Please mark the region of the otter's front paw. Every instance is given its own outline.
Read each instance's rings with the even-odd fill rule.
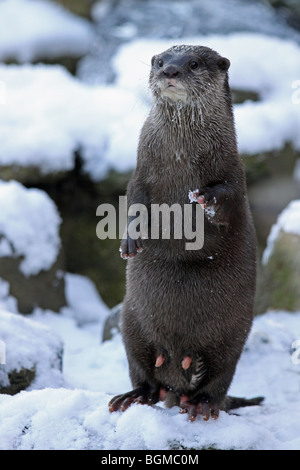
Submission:
[[[126,411],[132,403],[141,404],[146,404],[150,406],[154,405],[159,399],[159,394],[158,390],[151,390],[147,387],[139,387],[129,392],[121,395],[119,395],[114,397],[108,404],[110,412],[114,412],[119,410]]]
[[[119,250],[122,258],[125,259],[133,258],[138,253],[142,251],[143,250],[143,246],[141,238],[139,238],[135,240],[130,237],[129,237],[122,239],[121,245]]]
[[[217,204],[217,199],[215,195],[214,196],[214,192],[213,188],[208,187],[200,189],[197,189],[193,191],[189,191],[189,198],[190,202],[196,202],[203,206],[205,209],[208,205],[209,206]]]

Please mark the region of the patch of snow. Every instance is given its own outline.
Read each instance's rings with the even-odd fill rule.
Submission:
[[[197,193],[199,193],[199,190],[197,189],[193,190],[189,190],[188,196],[190,203],[197,202],[198,202],[198,201],[197,197],[198,199]]]
[[[0,60],[4,61],[13,59],[22,63],[44,58],[49,58],[65,56],[80,56],[88,52],[90,48],[92,39],[92,26],[88,21],[74,15],[56,3],[43,0],[2,0],[0,3]]]
[[[20,271],[26,276],[38,274],[42,270],[48,270],[56,260],[60,247],[59,229],[61,221],[55,205],[46,193],[38,189],[28,189],[16,181],[5,182],[0,180],[0,235],[1,239],[0,252],[0,257],[7,256],[23,257],[20,266]]]
[[[278,218],[276,222],[272,227],[269,234],[266,247],[263,253],[262,260],[263,265],[267,263],[273,251],[274,246],[275,242],[279,235],[281,231],[294,234],[300,236],[300,200],[295,200],[290,202],[286,208],[282,211]]]
[[[6,359],[5,364],[0,366],[0,385],[5,386],[9,385],[8,374],[15,370],[19,372],[22,368],[31,369],[35,368],[35,378],[29,389],[31,388],[38,389],[48,386],[63,386],[65,383],[62,375],[60,369],[61,354],[63,345],[61,340],[57,334],[49,328],[30,319],[15,313],[10,313],[0,310],[0,340],[6,345]]]
[[[73,316],[76,320],[78,325],[86,325],[84,324],[95,322],[100,320],[106,318],[110,311],[101,298],[94,284],[91,280],[84,276],[76,274],[66,273],[65,278],[65,283],[66,299],[69,306],[73,312]]]
[[[10,312],[15,313],[19,313],[18,310],[18,303],[16,299],[12,296],[10,294],[10,284],[5,280],[1,278],[0,279],[0,310],[7,310]]]
[[[13,251],[11,246],[7,239],[3,238],[1,238],[0,241],[0,257],[11,256],[13,255]]]

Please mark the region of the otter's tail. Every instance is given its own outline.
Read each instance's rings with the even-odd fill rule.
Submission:
[[[252,406],[256,406],[260,405],[263,401],[265,397],[257,397],[249,399],[244,398],[227,396],[224,401],[222,405],[221,409],[227,412],[230,410],[242,407]]]
[[[220,406],[220,409],[227,412],[230,410],[242,407],[253,406],[260,405],[263,401],[265,397],[257,397],[249,399],[245,398],[226,396],[223,402]],[[165,405],[168,409],[174,406],[180,406],[180,399],[178,395],[173,392],[167,391],[165,399]]]

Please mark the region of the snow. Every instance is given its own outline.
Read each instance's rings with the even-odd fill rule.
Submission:
[[[102,315],[109,313],[109,309],[102,300],[94,284],[91,280],[84,276],[76,274],[66,273],[65,277],[66,291],[66,299],[73,313],[73,317],[75,318],[78,325],[95,322],[99,317],[99,307],[101,306]],[[82,296],[82,290],[84,290],[84,296]]]
[[[273,251],[274,245],[281,231],[292,234],[300,236],[300,200],[295,200],[290,202],[286,208],[282,211],[278,218],[276,222],[272,227],[267,240],[267,244],[263,254],[262,261],[266,265]]]
[[[139,132],[139,126],[146,114],[144,107],[136,104],[135,93],[112,87],[93,87],[82,83],[71,75],[61,66],[30,65],[22,66],[10,66],[0,65],[1,80],[6,84],[6,104],[0,107],[0,165],[36,166],[44,173],[71,170],[74,164],[74,152],[80,149],[84,159],[84,168],[93,179],[100,179],[110,166],[117,168],[123,172],[134,166],[136,159],[135,151]]]
[[[199,194],[199,189],[194,189],[196,190],[189,190],[188,196],[190,203],[197,202],[198,202],[197,194]]]
[[[148,80],[151,56],[173,45],[174,41],[137,40],[121,47],[113,62],[117,76],[116,82],[108,86],[89,85],[70,75],[63,67],[41,65],[0,65],[0,75],[5,95],[0,106],[0,165],[36,166],[42,173],[71,170],[74,165],[74,152],[79,150],[84,162],[84,170],[96,181],[100,181],[111,167],[119,171],[127,171],[134,168],[136,161],[136,151],[140,130],[150,108],[151,102]],[[300,47],[293,42],[257,34],[236,33],[226,36],[215,36],[183,38],[182,43],[208,45],[231,59],[231,66],[229,70],[231,87],[257,91],[262,99],[257,102],[247,101],[234,107],[239,148],[242,153],[250,154],[282,148],[286,142],[291,142],[295,148],[300,149],[300,119],[299,106],[293,98],[295,91],[292,87],[300,72]]]
[[[0,258],[6,256],[23,257],[20,263],[20,270],[25,276],[38,274],[42,270],[48,270],[56,260],[60,247],[59,229],[61,220],[55,205],[46,193],[38,189],[33,188],[27,189],[22,185],[15,181],[4,182],[0,180]]]
[[[92,38],[92,28],[89,22],[72,14],[54,2],[39,0],[2,0],[0,3],[0,60],[4,61],[13,59],[21,63],[35,60],[43,58],[49,58],[65,56],[80,56],[88,52]]]
[[[100,343],[101,334],[108,311],[99,297],[91,294],[92,288],[89,280],[68,274],[68,307],[63,308],[60,314],[38,309],[31,315],[26,317],[6,312],[0,312],[0,340],[5,341],[7,354],[11,363],[18,364],[19,358],[26,354],[32,357],[31,364],[39,362],[37,377],[29,390],[23,391],[14,396],[0,395],[0,450],[71,450],[75,449],[126,450],[164,450],[177,448],[258,449],[279,450],[300,449],[300,361],[292,359],[299,355],[299,350],[293,351],[294,341],[300,338],[300,312],[292,313],[273,311],[256,318],[230,390],[230,395],[250,397],[260,395],[266,396],[263,406],[235,410],[233,414],[221,413],[217,421],[204,422],[199,418],[193,423],[175,407],[168,409],[160,402],[151,408],[145,405],[133,405],[125,412],[109,413],[107,404],[113,396],[131,389],[125,352],[120,334],[116,333],[111,340]],[[53,350],[62,342],[64,347],[63,362],[63,373],[49,369],[49,350]],[[98,317],[84,319],[84,312],[98,311]],[[16,344],[16,336],[19,330],[24,336],[24,343]],[[79,298],[82,306],[75,313],[70,304],[74,306]],[[18,329],[9,331],[9,324],[14,324],[17,319]],[[23,344],[28,345],[24,353]],[[47,341],[45,345],[43,339],[46,335]],[[5,366],[0,365],[2,373]]]

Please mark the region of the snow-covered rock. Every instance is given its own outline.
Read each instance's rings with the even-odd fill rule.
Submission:
[[[106,341],[111,339],[116,333],[116,332],[120,332],[120,318],[122,307],[122,303],[120,303],[115,306],[110,312],[106,319],[103,330],[102,341]]]
[[[266,307],[271,308],[285,309],[295,311],[300,310],[300,205],[300,200],[296,200],[289,203],[289,204],[279,216],[276,223],[272,227],[267,241],[267,245],[262,257],[265,281],[263,287],[267,299],[267,303]]]
[[[137,103],[134,92],[112,87],[95,87],[83,84],[60,66],[30,65],[21,67],[0,65],[1,80],[5,83],[5,104],[0,106],[0,167],[11,168],[7,178],[23,178],[19,168],[29,167],[29,175],[23,177],[26,182],[32,182],[33,169],[39,168],[41,174],[57,173],[74,169],[74,152],[80,150],[80,154],[83,159],[83,168],[94,181],[100,179],[110,167],[122,171],[126,171],[134,167],[136,159],[136,147],[141,124],[146,114],[144,106]]]
[[[0,180],[0,257],[1,261],[0,268],[0,278],[11,284],[9,293],[17,299],[19,304],[19,310],[24,313],[31,312],[35,306],[39,305],[57,310],[64,304],[64,281],[63,264],[60,257],[61,245],[59,233],[61,220],[55,205],[45,192],[34,188],[28,189],[15,181],[4,182]],[[2,297],[6,294],[2,292]]]
[[[0,180],[0,211],[1,215],[0,224],[0,233],[1,237],[0,250],[0,256],[23,257],[20,266],[20,271],[26,276],[38,274],[42,269],[47,270],[53,265],[57,258],[60,247],[59,229],[61,221],[60,217],[54,204],[46,193],[38,189],[33,188],[27,189],[19,183],[14,181],[4,182]]]
[[[267,246],[263,254],[263,263],[266,264],[274,252],[274,246],[281,233],[281,232],[288,233],[295,235],[300,237],[300,200],[296,200],[291,202],[287,207],[279,216],[277,222],[273,226],[269,235],[267,242]]]
[[[42,388],[46,386],[52,386],[63,385],[64,381],[61,373],[62,365],[63,343],[57,334],[49,328],[17,314],[0,310],[0,343],[2,347],[2,359],[0,363],[0,393],[3,393],[12,395],[30,387],[37,388]]]

